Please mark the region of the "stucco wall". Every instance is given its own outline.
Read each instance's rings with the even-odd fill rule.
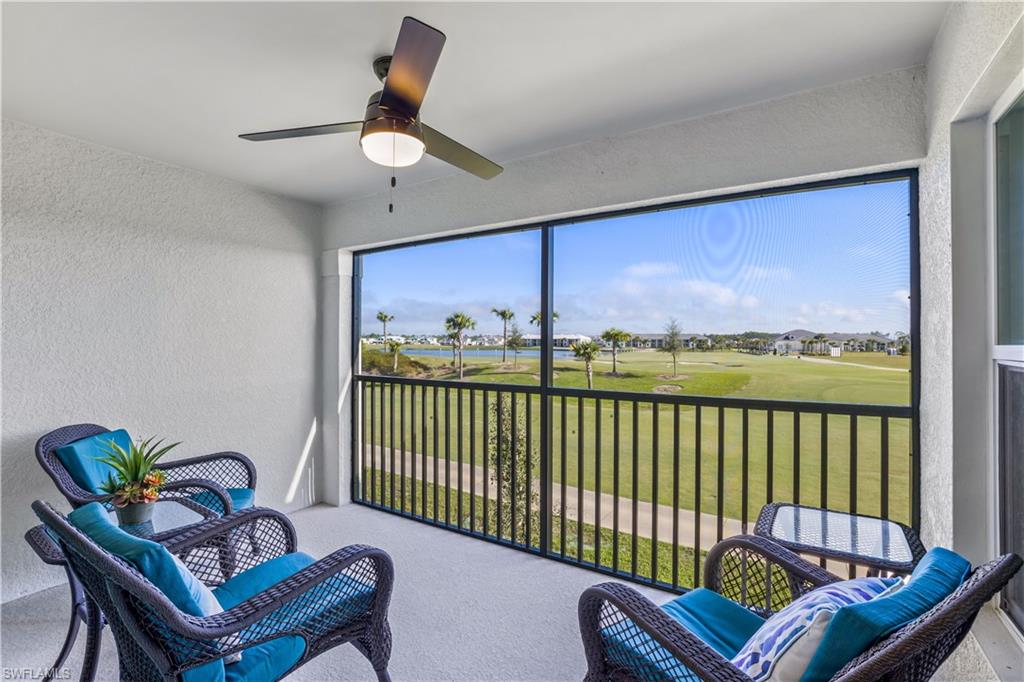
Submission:
[[[922,505],[922,533],[926,544],[953,545],[954,512],[953,415],[952,249],[950,125],[1024,10],[1023,3],[957,3],[951,7],[933,46],[927,66],[927,109],[928,155],[920,167],[921,349],[921,436],[922,460],[921,483],[931,499],[949,503]],[[983,344],[984,334],[979,329],[978,342]]]
[[[2,572],[4,601],[63,581],[61,572],[43,568],[20,537],[35,522],[28,505],[36,498],[65,504],[34,459],[33,444],[44,431],[80,421],[125,427],[135,435],[159,435],[183,442],[174,457],[231,449],[249,453],[260,469],[257,502],[282,509],[300,508],[314,502],[320,445],[315,437],[302,459],[319,403],[316,330],[321,208],[259,192],[228,181],[94,145],[18,123],[3,121],[3,301]]]
[[[387,202],[378,195],[332,206],[326,212],[325,247],[360,246],[468,228],[479,228],[685,197],[807,177],[822,177],[846,170],[915,165],[925,154],[923,70],[914,68],[836,84],[737,109],[610,138],[595,140],[508,163],[500,176],[487,182],[464,173],[396,190],[394,214],[387,213]]]

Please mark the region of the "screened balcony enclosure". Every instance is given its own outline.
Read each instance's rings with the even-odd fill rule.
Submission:
[[[919,524],[915,370],[916,174],[902,172],[669,206],[357,255],[356,360],[363,363],[354,391],[353,499],[368,506],[599,572],[678,592],[700,586],[706,550],[725,537],[751,532],[762,507],[771,502],[801,503],[889,519],[911,526]],[[789,329],[810,320],[815,315],[819,332],[758,333],[757,328]],[[603,345],[591,362],[581,362],[574,350],[594,338]],[[645,335],[622,331],[664,327],[671,318],[677,330]],[[528,346],[517,321],[526,318],[537,332]],[[480,283],[467,291],[449,285],[448,275]],[[699,334],[678,332],[677,316],[686,316]],[[859,325],[835,334],[833,324]],[[563,338],[576,339],[568,349],[555,344]],[[592,288],[589,306],[579,290]]]

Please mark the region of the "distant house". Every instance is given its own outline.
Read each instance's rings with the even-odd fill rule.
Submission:
[[[794,329],[776,337],[773,343],[776,353],[783,354],[806,352],[825,352],[815,347],[823,343],[829,347],[851,352],[868,351],[880,351],[884,350],[893,343],[893,339],[878,333],[843,333],[839,332],[827,333],[814,332],[804,329]],[[824,336],[824,341],[815,338],[819,336]]]
[[[579,342],[588,342],[592,340],[592,337],[580,334],[556,334],[553,338],[553,346],[557,348],[568,348],[573,344]],[[537,334],[524,334],[522,336],[525,347],[541,347],[541,337]]]
[[[625,345],[632,348],[657,349],[663,347],[666,334],[662,333],[656,333],[654,334],[635,334],[628,344]],[[708,337],[698,334],[680,333],[685,347],[690,348],[699,347],[708,343]],[[607,346],[611,345],[607,343],[603,344]]]

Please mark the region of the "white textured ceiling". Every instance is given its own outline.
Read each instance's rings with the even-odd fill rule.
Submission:
[[[923,63],[946,8],[945,3],[695,4],[243,3],[3,4],[3,115],[109,146],[237,180],[286,195],[328,203],[384,190],[388,172],[363,158],[355,134],[261,143],[238,140],[237,133],[361,118],[367,98],[378,84],[369,68],[374,56],[391,52],[402,16],[410,14],[446,32],[448,40],[422,109],[424,121],[500,163],[571,144],[695,116],[826,84]],[[410,183],[459,172],[428,157],[414,168],[399,172],[399,183]]]

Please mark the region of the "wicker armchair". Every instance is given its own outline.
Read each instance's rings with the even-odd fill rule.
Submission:
[[[177,609],[170,600],[131,565],[99,547],[45,502],[35,501],[32,509],[56,536],[70,566],[83,585],[89,610],[105,614],[118,646],[120,679],[132,682],[180,680],[183,672],[280,637],[297,635],[306,643],[304,652],[286,675],[321,653],[350,641],[370,662],[379,680],[387,680],[391,641],[387,613],[393,582],[393,564],[385,551],[357,544],[341,549],[217,615],[196,618]],[[286,516],[274,510],[256,507],[199,524],[163,544],[203,582],[213,589],[239,573],[296,550],[295,530]],[[92,618],[88,635],[91,640],[99,635],[99,618]],[[258,538],[255,544],[236,542],[239,533]],[[86,661],[86,670],[96,662]]]
[[[159,468],[166,473],[167,483],[161,492],[161,500],[173,499],[203,514],[209,509],[219,515],[230,513],[235,509],[228,489],[237,488],[256,489],[256,469],[249,458],[238,452],[222,452],[171,461],[161,461]],[[36,456],[42,467],[55,483],[58,489],[74,508],[96,501],[106,504],[106,497],[84,489],[75,482],[56,454],[57,448],[84,438],[110,432],[107,428],[93,424],[78,424],[61,427],[42,436],[36,444]]]
[[[588,664],[587,682],[610,680],[704,680],[718,682],[750,682],[750,678],[636,590],[618,583],[603,583],[587,589],[579,600],[579,622]],[[876,680],[927,680],[964,639],[981,607],[999,591],[1021,566],[1021,558],[1010,553],[975,569],[965,582],[952,594],[926,614],[883,639],[851,661],[833,677],[834,681],[848,682]],[[704,586],[766,617],[815,587],[842,580],[769,540],[754,536],[737,536],[718,543],[709,552],[705,561]],[[630,660],[606,646],[604,632],[613,632],[646,658],[659,660],[661,671],[635,669]]]

